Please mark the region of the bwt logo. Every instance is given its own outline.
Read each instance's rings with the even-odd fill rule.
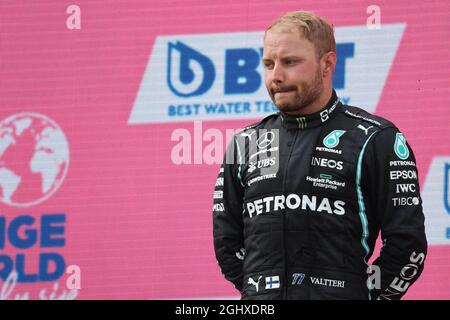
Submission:
[[[216,74],[215,68],[212,60],[205,55],[180,41],[174,43],[168,42],[168,60],[167,83],[171,91],[176,95],[182,97],[189,97],[202,95],[208,91],[212,86],[214,82]],[[259,70],[264,48],[255,49],[249,48],[241,48],[237,49],[229,49],[225,50],[224,86],[223,95],[240,94],[251,94],[258,90],[263,83],[261,74]],[[346,59],[354,57],[354,43],[345,43],[341,44],[337,44],[337,52],[338,58],[333,83],[335,89],[344,89],[345,85],[345,67]]]
[[[130,115],[129,123],[134,124],[199,120],[236,119],[246,119],[259,118],[277,111],[270,99],[264,84],[264,70],[261,62],[263,53],[263,32],[234,33],[168,36],[157,37]],[[370,111],[374,112],[405,27],[404,23],[403,24],[383,25],[383,30],[371,30],[364,26],[335,28],[337,44],[337,63],[332,84],[343,102],[361,106]],[[376,65],[376,72],[368,75],[367,68]]]
[[[210,89],[215,79],[215,69],[212,60],[199,52],[181,42],[168,43],[168,61],[167,82],[170,89],[175,95],[182,97],[187,97],[201,95]]]

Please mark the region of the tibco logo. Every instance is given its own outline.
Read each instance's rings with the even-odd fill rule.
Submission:
[[[305,211],[324,212],[329,214],[344,215],[345,213],[345,202],[340,200],[332,202],[327,198],[320,199],[316,196],[300,195],[292,193],[285,197],[284,195],[271,196],[256,200],[246,203],[246,209],[251,219],[255,215],[259,215],[264,213],[275,212],[286,209],[296,210],[299,209]]]

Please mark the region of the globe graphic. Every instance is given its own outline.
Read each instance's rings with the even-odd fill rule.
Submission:
[[[62,130],[54,121],[43,115],[35,113],[18,113],[0,122],[0,199],[3,203],[13,206],[28,206],[35,205],[49,198],[61,185],[67,172],[69,163],[69,146],[66,138]]]

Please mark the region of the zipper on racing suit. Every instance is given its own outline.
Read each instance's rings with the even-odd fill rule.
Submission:
[[[288,276],[287,260],[286,245],[286,239],[285,235],[286,227],[286,206],[283,210],[282,225],[282,230],[281,234],[282,236],[282,247],[284,266],[284,284],[282,294],[282,299],[287,300]],[[300,131],[296,130],[292,140],[288,142],[289,151],[287,159],[284,165],[283,179],[282,186],[282,194],[285,198],[286,187],[285,189],[289,164],[291,156],[299,132]],[[281,149],[280,151],[280,159],[281,157]],[[287,131],[289,135],[289,130],[287,130]],[[289,145],[290,142],[290,147]]]

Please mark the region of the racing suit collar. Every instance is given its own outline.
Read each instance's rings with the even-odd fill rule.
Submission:
[[[315,113],[303,116],[293,116],[280,112],[281,120],[283,126],[287,129],[306,129],[323,125],[323,124],[329,120],[334,116],[335,112],[333,112],[339,104],[339,100],[334,89],[332,95],[332,96],[324,108]]]

